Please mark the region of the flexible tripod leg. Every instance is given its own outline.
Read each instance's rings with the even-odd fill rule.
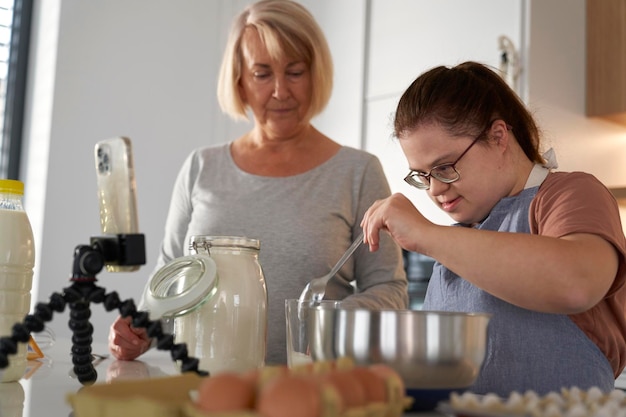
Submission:
[[[105,294],[104,289],[93,284],[88,286],[76,284],[64,290],[64,294],[52,293],[49,303],[38,303],[33,314],[27,315],[22,323],[16,323],[12,329],[12,335],[0,338],[0,369],[6,368],[9,364],[8,355],[17,353],[18,343],[28,343],[31,332],[41,332],[45,326],[45,322],[52,321],[54,312],[63,312],[66,304],[70,304],[70,315],[69,326],[73,333],[72,340],[72,358],[74,372],[81,383],[87,385],[95,382],[97,378],[97,373],[92,364],[92,341],[93,327],[89,319],[91,315],[90,300],[97,303],[102,302],[107,312],[117,309],[122,317],[131,317],[133,326],[146,329],[148,336],[157,340],[156,348],[160,350],[169,350],[172,360],[179,362],[181,372],[194,372],[205,377],[209,373],[198,368],[199,360],[188,355],[186,343],[174,343],[174,336],[163,332],[160,320],[150,320],[147,311],[137,311],[133,300],[129,299],[122,302],[116,292]]]
[[[0,370],[5,368],[9,365],[8,355],[17,353],[17,343],[29,343],[31,332],[39,332],[43,330],[45,326],[45,321],[52,321],[53,312],[63,312],[66,302],[62,294],[57,293],[53,293],[50,298],[50,303],[38,303],[33,314],[27,315],[22,323],[17,323],[13,326],[11,336],[0,337]]]
[[[81,383],[91,382],[97,380],[97,373],[94,368],[92,362],[92,349],[91,345],[93,340],[92,336],[93,332],[93,327],[89,320],[91,313],[89,303],[82,301],[70,303],[70,315],[69,326],[73,333],[71,353],[74,372]]]
[[[70,304],[70,314],[69,327],[72,331],[72,361],[77,378],[83,385],[95,383],[98,375],[92,363],[93,326],[89,320],[91,316],[90,303],[103,303],[107,312],[117,309],[122,317],[131,317],[133,326],[146,329],[148,336],[157,340],[156,347],[160,350],[169,350],[173,361],[178,361],[182,372],[195,372],[200,375],[208,375],[207,371],[198,370],[199,360],[188,355],[186,343],[174,343],[174,336],[163,332],[160,320],[150,320],[147,311],[137,311],[133,300],[120,301],[118,294],[113,292],[107,294],[104,288],[97,286],[95,275],[103,268],[103,248],[99,245],[80,245],[75,249],[74,263],[71,286],[64,289],[63,294],[52,293],[49,303],[38,303],[33,313],[26,316],[23,322],[14,324],[11,336],[0,337],[0,369],[6,368],[10,362],[8,356],[17,352],[18,343],[28,343],[32,332],[39,332],[43,330],[47,321],[52,321],[54,312],[63,312],[66,304]]]
[[[116,292],[106,294],[104,288],[96,286],[94,282],[76,282],[69,288],[65,289],[65,298],[70,304],[70,317],[69,326],[73,333],[72,359],[74,366],[74,372],[81,383],[93,383],[97,378],[97,373],[92,364],[91,348],[93,327],[89,321],[91,315],[90,302],[103,303],[106,311],[111,311],[117,308],[122,317],[131,317],[133,326],[139,328],[145,328],[149,337],[157,339],[157,349],[170,351],[172,360],[179,361],[182,372],[195,372],[201,375],[205,375],[209,373],[198,369],[199,360],[189,356],[186,344],[175,344],[173,335],[163,333],[161,322],[157,320],[150,320],[147,312],[137,311],[134,301],[130,299],[122,302]]]

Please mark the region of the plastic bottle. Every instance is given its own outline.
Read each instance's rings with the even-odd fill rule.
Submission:
[[[35,258],[34,241],[31,225],[23,206],[24,183],[16,180],[0,179],[0,337],[11,335],[13,325],[23,321],[25,316],[29,313],[34,262]],[[8,356],[10,366],[0,370],[0,382],[11,382],[19,380],[25,372],[27,361],[27,344],[19,343],[17,354]]]
[[[25,398],[25,393],[22,385],[18,382],[0,384],[0,416],[5,417],[22,417],[23,413]]]

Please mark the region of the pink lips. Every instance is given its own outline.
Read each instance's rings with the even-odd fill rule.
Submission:
[[[447,212],[452,212],[461,201],[461,197],[458,197],[450,201],[440,203],[442,210],[443,210]]]
[[[269,111],[276,112],[288,112],[293,110],[293,108],[275,108],[273,109],[268,109]]]

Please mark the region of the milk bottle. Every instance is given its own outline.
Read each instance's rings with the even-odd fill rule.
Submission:
[[[23,206],[24,185],[21,181],[0,179],[0,336],[11,336],[13,324],[23,321],[30,308],[31,288],[35,255],[33,234],[29,220]],[[26,368],[27,345],[20,342],[17,354],[8,356],[9,366],[4,369],[0,369],[0,381],[5,382],[18,381],[23,375]]]

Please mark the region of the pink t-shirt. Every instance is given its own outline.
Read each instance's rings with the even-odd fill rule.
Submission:
[[[588,233],[598,235],[614,245],[620,256],[618,270],[612,286],[602,301],[587,311],[569,316],[601,350],[610,362],[616,377],[620,374],[626,365],[626,278],[626,241],[620,220],[619,211],[616,201],[608,189],[592,175],[579,172],[556,172],[548,175],[531,204],[529,211],[529,218],[531,233],[548,236],[559,237],[574,233]]]

